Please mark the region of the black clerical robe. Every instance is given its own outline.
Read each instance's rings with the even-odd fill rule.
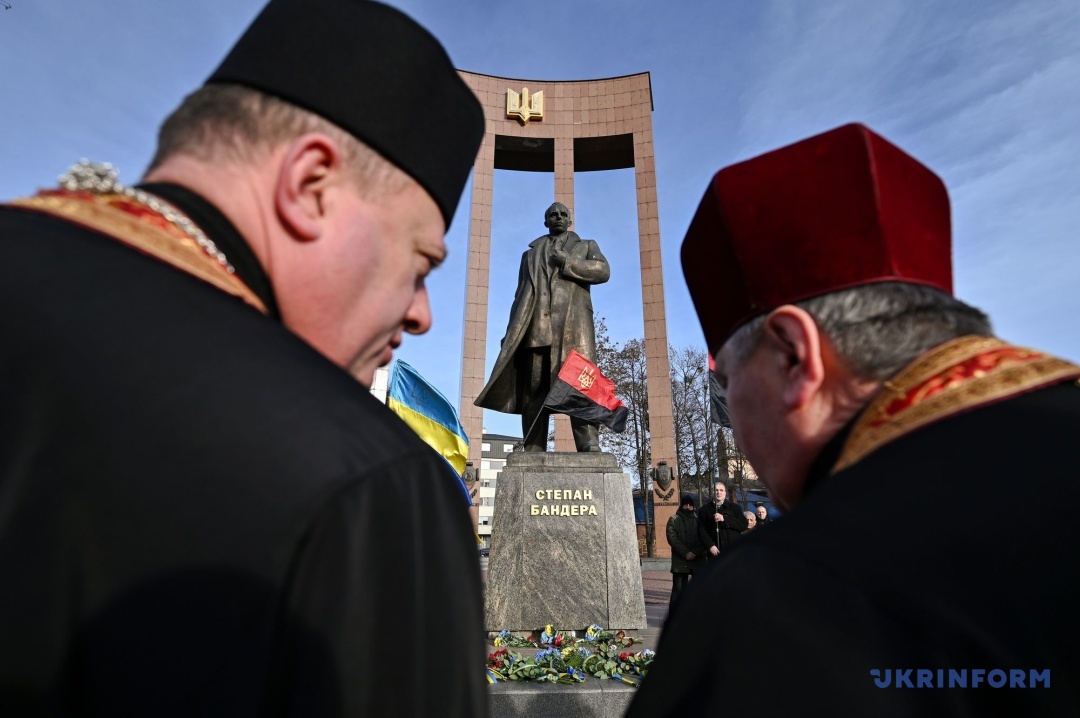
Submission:
[[[883,397],[828,446],[811,471],[808,495],[794,510],[736,542],[709,571],[692,582],[665,626],[653,668],[632,703],[629,718],[697,715],[986,716],[1080,716],[1080,623],[1074,619],[1080,600],[1080,533],[1076,443],[1080,428],[1080,389],[1067,363],[1006,345],[937,369],[931,380]],[[1050,383],[1023,384],[1043,373]],[[953,381],[966,373],[972,381]]]
[[[241,237],[211,204],[177,187],[150,186],[189,214],[220,247],[267,308],[268,315],[184,272],[74,223],[35,211],[0,207],[0,673],[0,715],[205,716],[487,716],[483,681],[482,602],[476,544],[464,502],[445,462],[355,380],[278,323],[270,286]]]

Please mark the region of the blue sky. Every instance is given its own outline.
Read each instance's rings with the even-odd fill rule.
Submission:
[[[471,0],[397,0],[393,2],[441,37],[457,67],[475,72],[528,79],[587,79],[650,71],[655,103],[654,128],[669,337],[679,347],[702,341],[678,265],[678,246],[710,176],[722,166],[850,121],[865,122],[936,170],[953,196],[956,294],[991,313],[999,335],[1080,361],[1080,237],[1080,4],[1073,0],[984,1],[874,0],[742,0],[672,3],[636,1],[505,3]],[[261,7],[261,0],[106,0],[11,0],[12,10],[0,10],[0,198],[19,196],[51,184],[68,165],[82,157],[115,163],[128,183],[138,179],[152,152],[156,126],[186,92],[198,87]],[[594,291],[594,304],[620,342],[642,334],[632,171],[577,175],[575,230],[599,242],[613,264],[613,280]],[[496,173],[489,325],[489,366],[506,323],[520,252],[543,231],[542,214],[553,193],[552,175]],[[459,391],[468,194],[448,236],[452,258],[431,280],[436,325],[427,336],[408,339],[399,354],[455,399]],[[487,413],[487,429],[512,434],[518,418]]]

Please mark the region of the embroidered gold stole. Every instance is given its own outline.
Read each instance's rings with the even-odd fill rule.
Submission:
[[[33,197],[15,200],[10,205],[56,216],[103,234],[202,280],[231,295],[238,297],[264,314],[268,311],[260,298],[238,277],[205,251],[194,239],[158,212],[124,195],[116,193],[99,194],[90,192],[60,189],[43,191]]]
[[[832,473],[848,468],[883,445],[926,425],[972,409],[1062,381],[1080,377],[1080,366],[1035,350],[1014,346],[996,338],[979,336],[964,336],[938,346],[921,356],[885,384],[881,391],[856,421]]]

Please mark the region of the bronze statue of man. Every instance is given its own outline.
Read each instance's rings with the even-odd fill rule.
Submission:
[[[544,401],[564,361],[572,349],[595,364],[596,358],[595,331],[590,286],[608,281],[611,268],[595,241],[582,239],[569,228],[572,223],[570,209],[557,201],[546,210],[544,223],[550,232],[534,240],[522,257],[517,290],[499,355],[488,383],[475,401],[475,405],[502,412],[521,414],[525,451],[546,451],[550,412],[544,408]],[[600,451],[597,425],[575,417],[570,417],[577,451]]]

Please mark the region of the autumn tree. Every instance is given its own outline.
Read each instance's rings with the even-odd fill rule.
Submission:
[[[600,438],[603,449],[615,455],[622,466],[631,472],[634,486],[645,488],[651,463],[647,385],[644,340],[632,339],[621,345],[610,339],[603,317],[596,320],[597,352],[597,363],[603,374],[614,382],[617,395],[627,408],[628,418],[625,432],[617,434],[602,427]]]
[[[719,426],[712,420],[709,390],[708,359],[704,350],[696,347],[677,349],[669,346],[669,358],[674,434],[677,468],[683,490],[697,493],[700,498],[711,487],[718,470],[719,462],[715,437]]]
[[[723,480],[731,485],[733,500],[745,505],[747,497],[746,479],[756,478],[746,458],[738,446],[730,428],[723,427],[713,419],[707,354],[703,348],[691,346],[680,349],[669,347],[670,376],[676,467],[682,491],[696,492],[700,498],[712,494],[714,481]],[[648,504],[652,496],[650,478],[652,463],[650,439],[647,376],[644,339],[636,338],[621,344],[611,339],[603,318],[596,318],[597,363],[603,373],[615,383],[617,395],[627,407],[628,417],[626,432],[618,435],[601,426],[600,442],[604,450],[615,455],[621,465],[631,473],[633,486],[639,487]],[[651,514],[646,510],[646,532],[651,554],[652,528],[648,520]]]
[[[733,499],[745,507],[747,500],[747,479],[756,479],[756,475],[743,452],[736,441],[731,428],[727,427],[718,427],[716,435],[716,442],[719,472],[719,479],[728,482],[732,488]]]
[[[643,339],[632,339],[621,345],[610,338],[603,318],[596,318],[597,363],[602,372],[615,383],[617,396],[627,408],[628,416],[625,433],[617,434],[601,427],[600,440],[603,450],[615,455],[620,464],[632,474],[632,485],[639,488],[644,502],[647,555],[653,555],[655,529],[652,523],[652,495],[650,479],[651,454],[645,346]]]

